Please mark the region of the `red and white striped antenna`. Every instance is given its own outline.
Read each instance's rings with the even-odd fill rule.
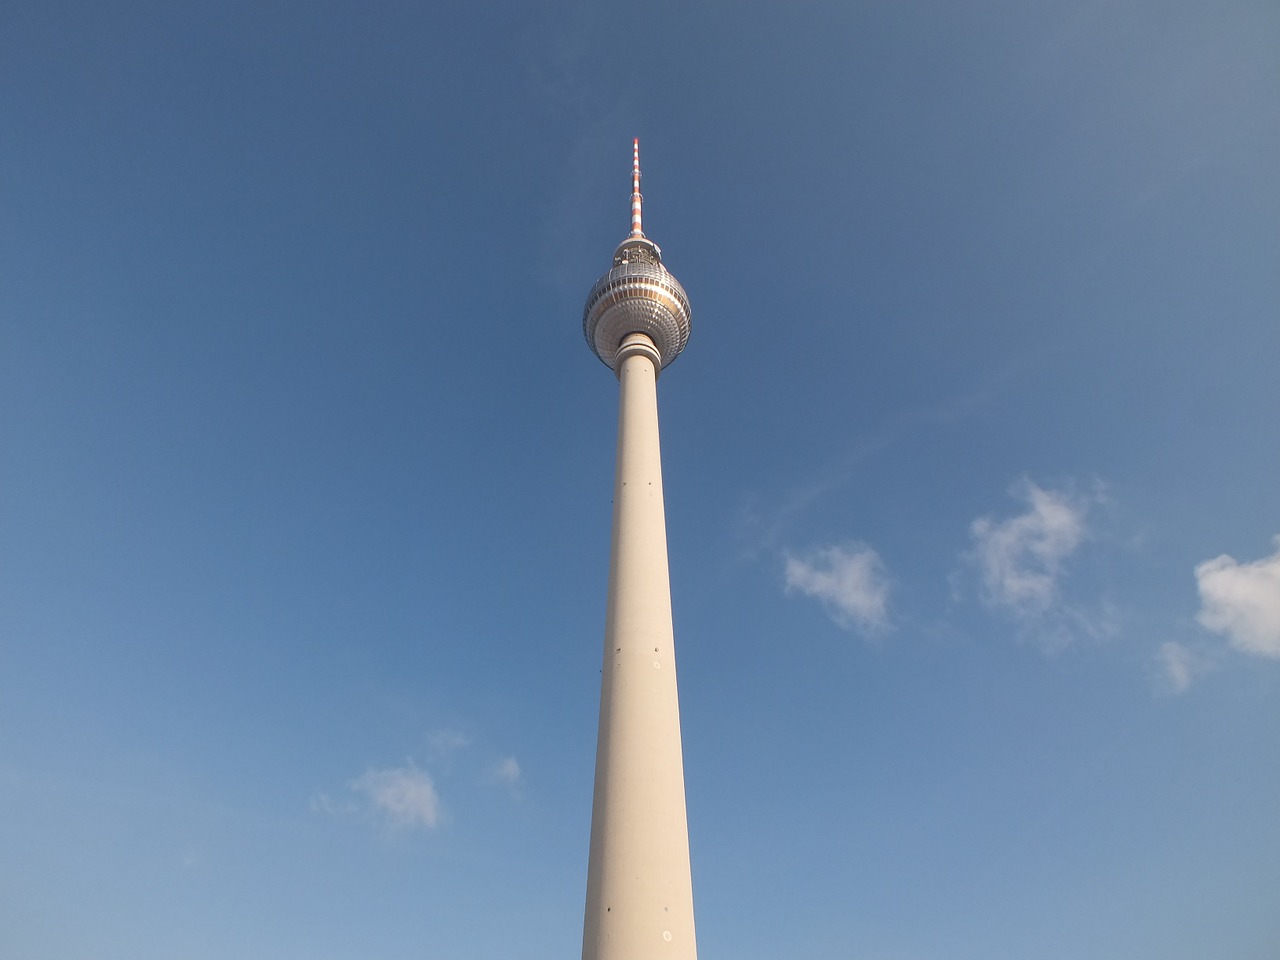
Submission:
[[[634,238],[643,238],[642,219],[642,196],[640,190],[640,181],[641,177],[639,157],[638,137],[633,141],[633,191],[631,197],[631,220],[632,226],[630,236]]]

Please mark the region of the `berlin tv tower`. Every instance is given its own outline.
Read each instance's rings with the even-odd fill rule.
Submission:
[[[620,384],[619,427],[599,725],[582,960],[697,960],[661,470],[656,387],[657,376],[682,352],[690,334],[691,312],[684,289],[662,264],[661,250],[642,231],[638,139],[633,152],[631,234],[615,249],[612,268],[593,285],[584,308],[583,329],[592,351],[615,372]]]

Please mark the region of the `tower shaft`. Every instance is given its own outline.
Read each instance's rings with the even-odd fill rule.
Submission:
[[[660,454],[656,383],[661,358],[650,337],[631,333],[620,344],[615,369],[621,383],[611,556],[582,960],[696,960],[696,950]]]

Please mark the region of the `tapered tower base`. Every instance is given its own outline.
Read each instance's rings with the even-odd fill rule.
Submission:
[[[660,456],[656,388],[658,354],[646,335],[628,336],[619,352],[620,408],[611,559],[583,952],[583,960],[638,960],[657,957],[694,960],[696,952]]]

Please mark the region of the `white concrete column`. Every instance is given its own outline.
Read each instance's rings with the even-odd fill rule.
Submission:
[[[635,333],[624,340],[615,366],[621,386],[611,559],[582,960],[696,960],[696,949],[660,456],[656,386],[659,355],[648,337]]]

